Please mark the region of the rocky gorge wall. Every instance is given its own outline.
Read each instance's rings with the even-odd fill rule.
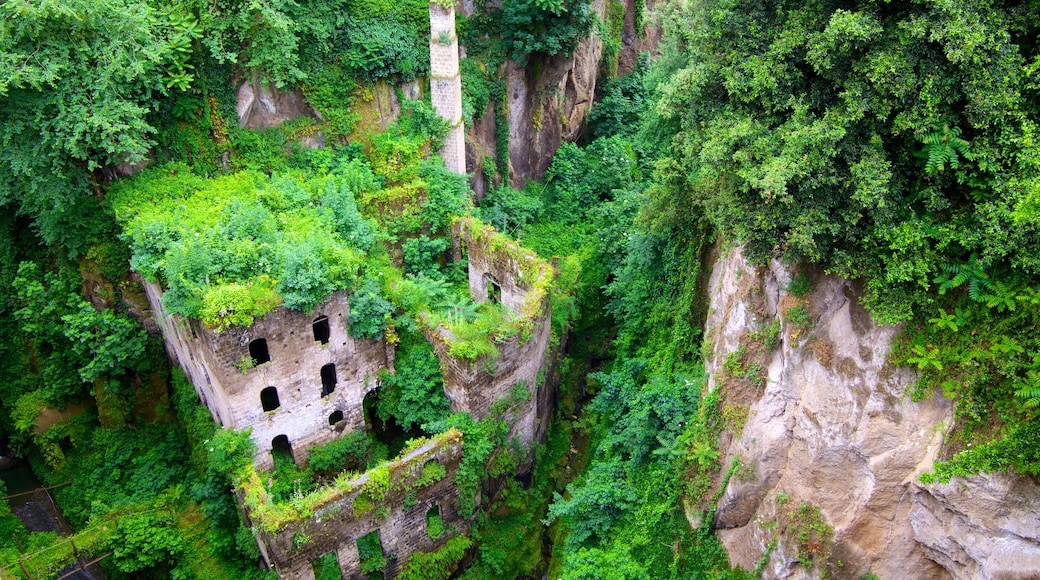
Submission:
[[[734,565],[760,570],[765,578],[858,578],[869,572],[880,578],[1037,578],[1040,573],[1040,528],[1037,524],[1040,488],[1034,480],[1005,474],[981,475],[942,484],[923,485],[917,476],[931,469],[953,420],[952,403],[938,395],[917,402],[910,399],[915,373],[888,362],[899,328],[877,325],[859,302],[857,283],[815,272],[808,292],[799,297],[791,293],[791,269],[775,262],[761,269],[749,265],[738,247],[720,251],[710,278],[706,364],[710,389],[719,389],[730,428],[720,436],[720,459],[725,467],[736,457],[741,461],[715,505],[713,524]],[[826,524],[834,530],[828,539]]]

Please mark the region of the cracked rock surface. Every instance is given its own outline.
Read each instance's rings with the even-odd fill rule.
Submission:
[[[759,269],[748,264],[738,247],[719,252],[708,288],[710,308],[707,323],[709,389],[721,389],[724,405],[746,407],[747,420],[720,439],[722,466],[739,456],[743,468],[730,481],[717,503],[713,523],[735,566],[761,570],[765,578],[815,578],[824,573],[833,578],[857,578],[869,571],[882,578],[1040,578],[1040,489],[1034,480],[1001,474],[957,479],[946,485],[922,485],[917,477],[932,466],[952,417],[952,403],[938,395],[915,403],[909,396],[915,374],[887,362],[898,328],[877,325],[859,302],[856,283],[815,272],[810,291],[799,298],[790,294],[791,272],[777,261]],[[818,507],[824,520],[833,528],[833,545],[808,547],[819,555],[810,567],[799,562],[798,537],[783,531],[793,509],[805,503]],[[751,388],[734,380],[725,367],[726,359],[751,352],[756,352],[764,381]],[[773,350],[755,346],[765,328],[779,320],[779,342]],[[808,314],[809,324],[797,321],[795,307]]]

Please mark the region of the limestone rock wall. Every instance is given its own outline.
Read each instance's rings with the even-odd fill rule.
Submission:
[[[717,504],[713,523],[733,562],[751,570],[760,565],[765,578],[857,578],[869,571],[882,578],[1036,578],[1040,573],[1040,529],[1036,519],[1040,490],[1034,481],[1005,475],[979,476],[942,485],[921,485],[916,478],[933,464],[952,418],[952,403],[939,397],[913,402],[907,391],[915,377],[911,371],[887,362],[897,328],[876,325],[859,303],[856,283],[816,272],[810,292],[802,298],[789,294],[790,271],[779,263],[754,269],[735,248],[723,251],[714,266],[708,291],[710,304],[706,334],[711,350],[706,364],[711,389],[721,389],[722,399],[734,417],[746,408],[747,421],[719,437],[723,466],[737,456],[744,467],[732,477]],[[820,556],[810,569],[798,562],[798,539],[784,533],[784,521],[802,503],[818,507],[824,520],[833,527],[833,546],[807,546]],[[775,349],[762,346],[777,322],[779,335]]]

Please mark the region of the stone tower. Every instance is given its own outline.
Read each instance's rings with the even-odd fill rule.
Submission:
[[[440,154],[449,170],[462,174],[466,173],[465,160],[464,129],[462,118],[461,83],[458,42],[455,30],[455,12],[450,0],[432,0],[429,5],[431,30],[430,45],[430,57],[431,63],[430,84],[433,107],[440,117],[446,120],[451,126]]]

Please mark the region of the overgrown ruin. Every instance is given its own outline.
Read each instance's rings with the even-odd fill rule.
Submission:
[[[307,464],[308,448],[366,428],[364,396],[380,388],[379,371],[393,369],[394,347],[385,340],[354,339],[348,334],[349,304],[345,293],[335,293],[311,312],[296,312],[279,306],[247,328],[234,327],[218,332],[196,320],[170,315],[163,310],[159,284],[146,284],[147,296],[164,337],[168,353],[182,366],[216,421],[230,429],[250,429],[257,451],[252,469],[239,477],[238,500],[255,532],[264,560],[284,578],[313,578],[312,560],[334,551],[345,578],[363,577],[357,540],[376,532],[386,558],[384,572],[393,575],[411,552],[435,550],[454,534],[466,534],[470,523],[459,515],[459,492],[454,480],[464,444],[461,434],[452,430],[405,450],[400,457],[349,481],[337,481],[290,505],[271,503],[261,473],[273,466],[272,450],[289,450],[298,466]],[[552,266],[477,220],[465,218],[457,221],[452,233],[458,247],[466,250],[470,295],[475,302],[498,301],[504,306],[516,335],[497,346],[498,356],[472,361],[450,354],[454,338],[445,327],[429,325],[423,331],[440,359],[445,391],[455,412],[468,412],[475,419],[501,415],[509,425],[511,438],[527,450],[544,436],[553,397],[547,375],[551,326],[548,288],[553,278]],[[450,533],[434,539],[427,531],[426,515],[434,510]]]

